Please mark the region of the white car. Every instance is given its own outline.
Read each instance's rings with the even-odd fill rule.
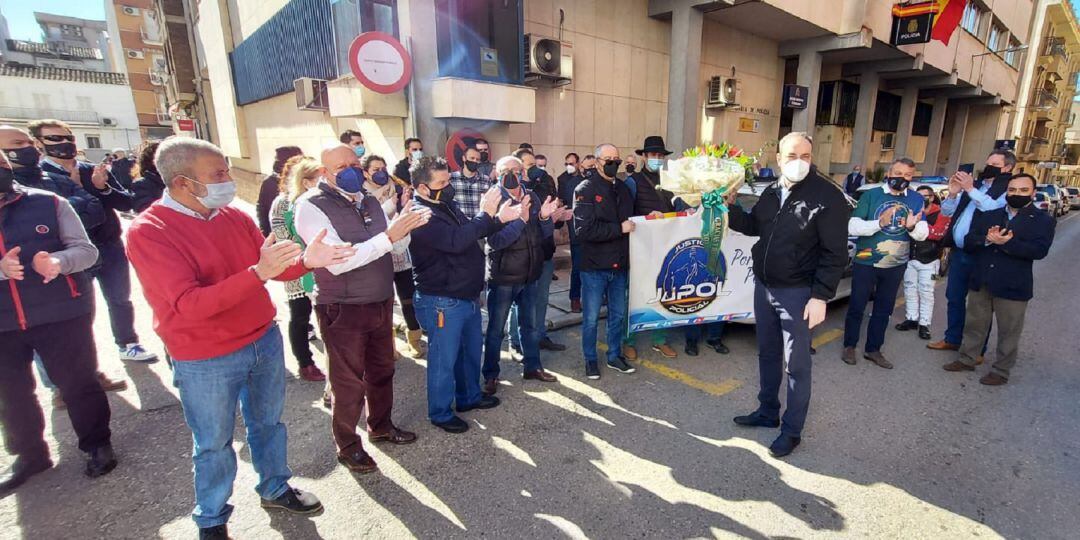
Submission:
[[[1072,209],[1080,209],[1080,187],[1066,187],[1062,190],[1068,195],[1069,207]]]

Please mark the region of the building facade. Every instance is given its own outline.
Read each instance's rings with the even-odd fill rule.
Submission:
[[[162,139],[174,134],[166,90],[170,80],[170,72],[165,50],[165,24],[161,13],[153,0],[105,0],[106,14],[110,36],[110,54],[113,61],[128,77],[142,137],[148,139]]]
[[[676,151],[704,141],[728,141],[752,150],[763,148],[768,162],[775,162],[775,141],[792,129],[814,134],[816,164],[839,178],[856,165],[880,168],[897,156],[913,156],[923,174],[940,174],[983,159],[1009,131],[1033,8],[1032,0],[970,0],[950,41],[900,46],[890,45],[894,2],[882,0],[514,0],[200,0],[193,19],[211,90],[217,143],[226,150],[238,178],[250,187],[269,169],[275,146],[297,145],[313,155],[346,128],[361,130],[370,150],[392,161],[402,157],[404,137],[420,136],[427,152],[441,154],[464,133],[482,132],[498,155],[529,141],[554,164],[567,152],[590,153],[598,142],[612,142],[629,154],[649,134],[661,134]],[[378,30],[396,36],[411,54],[413,78],[407,87],[387,95],[373,91],[356,81],[349,68],[349,45],[359,33]],[[298,108],[292,81],[303,77],[325,82],[326,102]],[[800,99],[804,107],[783,97],[787,86]],[[554,70],[544,52],[558,51]]]
[[[1019,92],[1016,120],[1013,130],[1020,165],[1025,171],[1034,175],[1042,182],[1068,183],[1076,162],[1068,146],[1067,133],[1074,123],[1073,99],[1076,94],[1077,72],[1080,68],[1080,29],[1069,0],[1039,0],[1033,20],[1031,46]]]

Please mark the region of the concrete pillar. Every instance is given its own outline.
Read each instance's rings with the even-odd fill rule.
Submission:
[[[867,162],[867,148],[871,138],[878,90],[880,85],[880,78],[878,72],[864,72],[860,77],[860,87],[857,105],[856,122],[853,133],[852,151],[849,162],[852,166],[861,165],[864,170],[872,170],[874,163]]]
[[[919,89],[913,86],[909,86],[904,89],[902,98],[895,144],[894,153],[895,157],[910,157],[908,154],[908,145],[912,130],[918,99]]]
[[[667,131],[666,144],[677,151],[696,145],[699,141],[698,132],[702,105],[700,101],[699,94],[702,84],[700,73],[700,68],[702,41],[703,13],[688,4],[674,6],[671,13],[671,25],[669,75],[669,87],[667,109]]]
[[[945,171],[956,171],[959,167],[970,109],[969,105],[965,103],[961,103],[955,107],[954,116],[954,123],[950,145],[948,162]]]
[[[938,97],[934,99],[929,132],[924,160],[920,169],[923,175],[936,175],[938,170],[939,153],[949,99],[946,97]]]
[[[792,131],[799,132],[806,132],[813,136],[814,132],[821,74],[822,54],[815,48],[808,48],[800,52],[796,84],[808,87],[807,107],[801,110],[797,109],[793,110]]]

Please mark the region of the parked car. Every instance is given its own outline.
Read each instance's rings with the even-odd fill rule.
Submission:
[[[1034,203],[1035,207],[1043,210],[1051,214],[1052,208],[1050,197],[1044,192],[1036,192],[1034,196]]]
[[[1053,184],[1038,184],[1037,191],[1046,194],[1049,200],[1050,207],[1048,211],[1053,217],[1060,217],[1066,212],[1065,208],[1065,202],[1062,196],[1062,192],[1060,188]]]
[[[1069,205],[1070,209],[1080,209],[1080,187],[1066,187],[1062,189],[1068,195]]]

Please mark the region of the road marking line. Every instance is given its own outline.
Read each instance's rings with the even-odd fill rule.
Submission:
[[[821,347],[837,339],[843,335],[844,330],[840,328],[835,328],[824,332],[815,337],[812,341],[812,347],[817,348]]]
[[[667,365],[642,359],[637,362],[640,366],[650,370],[663,376],[715,396],[722,396],[740,387],[743,383],[736,379],[727,379],[717,383],[710,382],[702,380]]]

